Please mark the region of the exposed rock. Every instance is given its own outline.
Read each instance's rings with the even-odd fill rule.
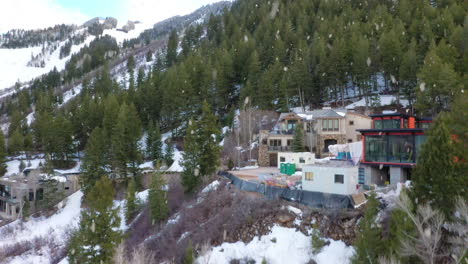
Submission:
[[[134,22],[129,20],[126,25],[125,24],[122,28],[122,32],[123,31],[127,33],[130,31],[135,29],[135,24]]]
[[[89,27],[93,25],[94,24],[99,23],[99,17],[96,17],[87,21],[82,25],[85,27]]]
[[[278,222],[283,225],[286,225],[291,222],[294,221],[295,217],[289,213],[280,213],[277,217]]]
[[[104,22],[103,24],[103,28],[106,29],[112,29],[117,27],[118,20],[115,18],[111,17],[107,17]]]

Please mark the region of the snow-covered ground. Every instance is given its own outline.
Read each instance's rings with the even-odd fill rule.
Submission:
[[[124,40],[126,40],[136,38],[145,30],[153,27],[154,23],[148,23],[142,22],[144,23],[139,23],[135,24],[135,29],[130,31],[127,33],[122,31],[118,31],[116,28],[104,30],[103,35],[108,35],[116,39],[117,43],[121,44]],[[126,22],[122,23],[121,24],[119,20],[118,26],[117,28],[121,28]]]
[[[66,44],[67,40],[60,42],[57,49],[45,57],[45,67],[30,67],[26,64],[31,60],[32,56],[36,56],[41,53],[42,46],[13,49],[0,48],[0,72],[9,73],[0,75],[0,90],[13,86],[18,81],[22,83],[30,81],[33,79],[49,72],[55,67],[60,71],[64,69],[66,63],[72,55],[78,52],[83,47],[91,42],[96,37],[89,35],[84,42],[78,45],[73,45],[69,56],[60,59],[60,48]],[[127,33],[113,29],[104,30],[103,35],[109,35],[115,38],[120,45],[124,40],[138,37],[143,31],[153,27],[153,24],[149,23],[139,23],[135,25],[135,29],[130,31]],[[80,29],[79,32],[81,33],[86,29]]]
[[[62,208],[55,214],[48,218],[41,217],[39,218],[33,218],[28,221],[24,222],[17,220],[0,228],[0,248],[17,243],[26,242],[28,241],[34,243],[35,238],[48,239],[52,239],[58,246],[63,247],[66,242],[66,236],[67,232],[78,225],[81,209],[81,204],[82,192],[78,191],[61,202]],[[29,251],[19,256],[7,260],[3,263],[13,264],[28,263],[40,264],[50,263],[50,256],[56,252],[57,248],[51,248],[46,244],[38,248]]]
[[[396,102],[396,96],[392,95],[379,95],[379,98],[380,106],[384,106],[392,104]],[[363,98],[359,100],[351,104],[350,104],[345,107],[347,109],[354,109],[357,107],[362,107],[366,105],[365,102],[365,98]],[[407,107],[409,103],[408,104],[408,100],[400,98],[400,103],[403,107]]]
[[[313,259],[319,264],[345,264],[350,263],[350,259],[354,253],[354,248],[347,246],[341,241],[329,240],[330,244],[326,246],[316,255],[312,255],[311,241],[311,237],[307,236],[293,228],[287,228],[276,225],[272,227],[270,234],[260,237],[256,237],[249,243],[238,242],[234,243],[224,243],[219,246],[213,248],[206,254],[197,258],[197,263],[202,264],[227,264],[234,259],[253,259],[257,263],[261,263],[264,259],[271,264],[281,264],[285,263],[294,264],[299,264],[308,263],[309,259]]]
[[[67,61],[68,61],[72,54],[76,53],[83,47],[91,42],[94,38],[94,36],[88,36],[85,41],[85,42],[78,45],[73,45],[69,56],[60,59],[60,48],[65,45],[66,41],[61,42],[56,50],[46,58],[45,64],[45,68],[27,66],[27,64],[31,59],[32,56],[36,56],[41,53],[42,46],[14,49],[10,49],[0,48],[0,72],[9,73],[0,75],[0,90],[13,86],[17,81],[22,82],[27,82],[33,79],[49,72],[55,67],[60,71],[64,69]]]
[[[16,159],[14,160],[13,160],[6,162],[7,167],[7,171],[5,174],[5,176],[9,176],[13,174],[17,174],[20,172],[19,168],[21,161],[22,160]],[[31,161],[30,159],[31,165],[32,166],[28,166],[28,161],[26,160],[22,161],[25,163],[27,169],[28,168],[38,168],[40,164],[40,163],[45,164],[45,160],[43,159],[32,159]]]

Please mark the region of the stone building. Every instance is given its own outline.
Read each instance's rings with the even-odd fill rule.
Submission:
[[[260,131],[259,162],[259,166],[277,166],[278,152],[285,152],[292,151],[292,145],[295,129],[298,125],[303,126],[305,149],[310,152],[315,153],[316,157],[323,157],[328,155],[328,146],[336,144],[341,144],[360,141],[362,135],[355,129],[367,129],[371,127],[371,118],[363,115],[341,109],[324,108],[324,109],[302,112],[298,112],[282,113],[279,118],[274,128],[270,131]]]
[[[50,175],[43,173],[41,169],[36,169],[26,168],[23,172],[10,176],[0,177],[0,218],[9,219],[16,219],[21,216],[27,202],[29,213],[35,212],[39,203],[51,195],[59,194],[65,197],[75,192],[80,188],[79,181],[79,172],[67,171],[63,173],[57,171]]]

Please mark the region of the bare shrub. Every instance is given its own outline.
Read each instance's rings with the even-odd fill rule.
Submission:
[[[23,242],[19,242],[6,246],[4,246],[0,251],[0,260],[4,260],[12,257],[19,256],[33,249],[34,246],[32,242],[28,241],[21,241]]]
[[[166,224],[158,229],[157,233],[150,237],[146,242],[147,246],[155,255],[155,259],[173,260],[177,263],[180,262],[182,257],[185,253],[185,249],[191,240],[194,248],[199,254],[209,248],[206,241],[212,241],[213,245],[217,245],[223,243],[226,237],[236,237],[231,240],[239,240],[242,227],[254,225],[254,221],[250,219],[263,219],[268,215],[273,213],[278,207],[277,201],[267,201],[263,198],[250,196],[235,189],[229,189],[226,185],[226,181],[222,181],[217,189],[203,194],[199,197],[191,202],[186,204],[178,213],[178,221],[170,224]],[[256,235],[261,235],[252,232],[247,239],[251,239]]]
[[[132,264],[142,264],[157,263],[155,262],[154,261],[154,254],[147,249],[144,245],[139,245],[139,246],[135,248],[132,254],[131,260],[127,263]]]
[[[411,209],[411,203],[407,194],[403,193],[397,201],[397,206],[406,213],[416,227],[417,236],[406,235],[406,239],[402,241],[402,249],[401,253],[406,256],[416,256],[425,263],[436,264],[442,257],[447,256],[447,252],[443,251],[441,247],[443,232],[442,227],[444,223],[445,219],[444,215],[439,211],[426,204],[427,205],[419,205],[415,214]]]
[[[126,264],[125,249],[125,245],[124,243],[120,243],[118,247],[115,250],[113,258],[113,263],[116,264]]]

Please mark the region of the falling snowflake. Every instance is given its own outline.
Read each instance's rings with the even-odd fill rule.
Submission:
[[[286,66],[282,69],[286,72],[288,71],[288,68]]]
[[[244,35],[244,42],[248,42],[248,36],[246,35]]]
[[[367,59],[367,64],[369,68],[371,64],[371,60],[369,56]]]
[[[425,84],[423,81],[420,85],[420,91],[423,92],[424,92],[425,88]]]

